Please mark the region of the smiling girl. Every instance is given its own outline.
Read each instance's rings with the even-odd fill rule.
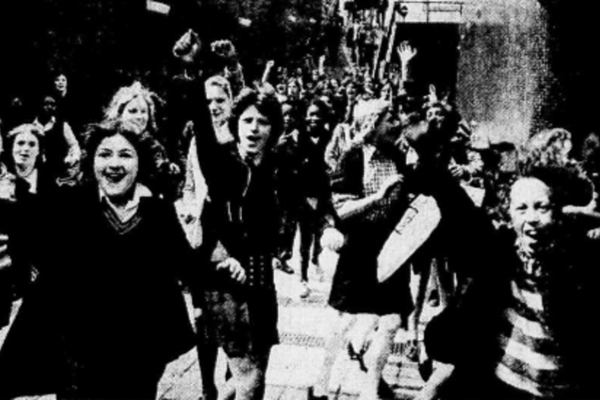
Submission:
[[[193,335],[179,283],[184,276],[189,254],[189,248],[172,206],[152,195],[145,185],[152,171],[153,165],[148,144],[140,136],[121,125],[94,126],[89,133],[83,163],[83,185],[48,203],[42,220],[34,226],[28,248],[34,253],[40,276],[28,294],[0,353],[1,398],[25,395],[56,393],[59,399],[129,399],[154,398],[159,380],[167,363],[192,347]]]

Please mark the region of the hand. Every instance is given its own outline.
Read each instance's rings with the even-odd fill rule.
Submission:
[[[397,186],[397,185],[401,183],[405,180],[402,175],[396,175],[388,178],[380,188],[376,195],[376,199],[380,201],[386,199],[390,194]]]
[[[327,248],[332,251],[337,252],[342,248],[345,243],[345,238],[343,234],[338,230],[332,227],[324,229],[320,242],[322,247]]]
[[[177,41],[173,48],[173,53],[177,58],[181,59],[184,63],[189,64],[195,62],[198,56],[201,46],[201,42],[198,36],[194,31],[190,29]]]
[[[378,116],[373,115],[365,121],[359,129],[360,129],[358,133],[354,138],[351,143],[352,146],[357,146],[361,145],[375,132]]]
[[[10,256],[7,251],[8,247],[8,236],[4,234],[0,234],[0,270],[10,267],[12,265],[12,261]]]
[[[459,165],[453,165],[449,167],[449,170],[452,176],[455,178],[459,179],[463,177],[465,173],[465,168]]]
[[[230,273],[232,278],[238,282],[243,284],[246,280],[246,276],[245,271],[239,262],[233,258],[230,257],[225,260],[221,262],[217,265],[217,270],[227,269]]]
[[[176,163],[172,163],[172,161],[169,165],[169,174],[175,176],[179,175],[181,173],[181,169]]]
[[[275,62],[273,60],[269,60],[266,65],[266,67],[268,70],[272,70],[275,65]]]
[[[397,50],[400,59],[402,64],[406,64],[407,63],[415,57],[417,53],[416,49],[412,47],[408,41],[405,41],[401,42]]]
[[[430,105],[435,103],[439,101],[439,99],[437,95],[437,90],[435,86],[436,85],[430,84],[429,87],[429,92],[427,96],[427,100]]]
[[[80,156],[76,154],[69,154],[64,160],[65,164],[69,167],[72,167],[76,165],[80,160]]]
[[[217,40],[211,44],[211,48],[212,52],[228,60],[232,64],[237,63],[237,52],[233,44],[230,40]]]
[[[600,228],[596,228],[587,232],[587,235],[589,239],[596,240],[600,239]]]

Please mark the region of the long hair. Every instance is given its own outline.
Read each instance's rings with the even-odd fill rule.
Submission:
[[[148,110],[148,123],[146,129],[149,133],[154,134],[158,131],[157,106],[161,105],[162,101],[159,96],[142,86],[141,83],[136,81],[130,86],[120,88],[115,94],[105,112],[105,120],[110,121],[115,121],[120,120],[127,105],[136,98],[140,98],[147,104]]]
[[[45,139],[42,125],[27,123],[18,126],[8,132],[4,145],[4,149],[2,153],[2,160],[10,172],[15,172],[15,165],[13,155],[13,151],[16,138],[21,134],[26,133],[30,133],[38,139],[39,153],[35,163],[35,167],[38,168],[45,162]]]

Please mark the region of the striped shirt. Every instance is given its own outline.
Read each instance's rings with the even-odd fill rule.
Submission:
[[[512,291],[512,305],[505,310],[503,328],[499,338],[499,344],[502,349],[502,356],[496,367],[495,373],[500,380],[511,386],[541,398],[550,398],[559,397],[567,392],[569,388],[565,370],[563,352],[556,338],[549,320],[549,314],[544,295],[533,280],[526,278],[511,281]]]

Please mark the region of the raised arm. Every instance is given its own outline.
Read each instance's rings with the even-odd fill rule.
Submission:
[[[412,47],[408,41],[402,41],[397,49],[398,55],[400,59],[401,65],[401,78],[403,82],[412,79],[411,62],[417,54],[416,48]]]

